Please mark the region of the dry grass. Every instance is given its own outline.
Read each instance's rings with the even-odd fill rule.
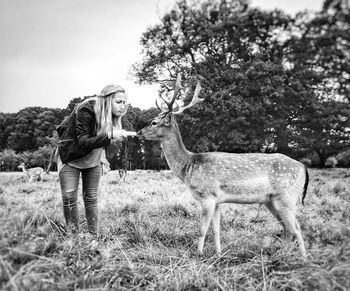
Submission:
[[[257,212],[257,205],[223,205],[222,236],[223,253],[220,257],[215,254],[212,234],[209,230],[205,248],[205,255],[201,257],[196,254],[196,246],[200,209],[183,184],[168,171],[163,172],[141,171],[129,172],[125,184],[120,184],[117,171],[102,177],[100,192],[100,236],[96,247],[87,236],[82,203],[80,198],[81,229],[79,234],[65,234],[58,178],[56,173],[44,177],[44,182],[29,183],[20,173],[0,173],[0,290],[350,290],[350,169],[311,170],[311,180],[305,207],[300,207],[299,216],[310,259],[306,263],[300,258],[295,245],[288,245],[280,241],[281,228],[267,210],[261,212],[262,221],[252,221]]]

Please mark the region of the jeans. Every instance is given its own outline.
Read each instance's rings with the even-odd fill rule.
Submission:
[[[80,173],[82,174],[82,184],[83,198],[88,229],[91,234],[97,234],[99,222],[98,203],[98,188],[101,175],[101,165],[92,168],[84,169],[79,169],[66,164],[59,173],[59,177],[63,201],[63,212],[68,227],[72,226],[77,229],[79,228],[78,221],[78,209],[77,204]]]

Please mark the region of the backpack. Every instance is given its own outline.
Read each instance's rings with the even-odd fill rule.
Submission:
[[[70,161],[83,157],[88,153],[79,147],[79,144],[76,135],[76,115],[78,106],[76,106],[70,114],[69,116],[65,117],[61,124],[56,128],[58,135],[58,152],[61,160],[64,165]]]

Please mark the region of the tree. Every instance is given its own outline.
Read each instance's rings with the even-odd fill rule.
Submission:
[[[26,108],[20,111],[19,112],[16,117],[16,123],[14,131],[11,132],[8,141],[9,147],[17,152],[22,151],[29,150],[33,150],[37,147],[35,138],[34,133],[35,129],[35,125],[34,121],[38,113],[37,107],[33,107],[29,108]]]
[[[38,107],[28,107],[21,110],[11,119],[12,123],[8,124],[6,131],[10,131],[6,144],[10,148],[18,152],[26,151],[28,150],[33,151],[42,146],[50,144],[50,139],[57,125],[62,121],[65,111],[60,109],[53,109]]]
[[[15,121],[15,114],[11,113],[12,114],[0,113],[0,150],[4,150],[7,146],[8,138],[10,135],[14,130],[16,122]]]
[[[53,150],[53,147],[49,146],[50,145],[46,145],[42,147],[41,147],[35,151],[26,151],[20,154],[21,158],[22,158],[22,162],[24,162],[28,168],[37,167],[41,167],[46,170],[47,167],[50,161],[50,157]]]
[[[301,136],[300,145],[316,152],[321,166],[323,167],[328,157],[345,149],[350,146],[350,106],[349,102],[350,90],[350,37],[349,33],[350,25],[350,11],[348,2],[343,0],[328,0],[324,2],[323,9],[312,17],[307,13],[302,13],[297,16],[294,32],[289,40],[285,50],[286,60],[291,68],[291,73],[299,78],[300,82],[309,87],[315,96],[309,99],[310,104],[304,118],[306,122],[302,122],[297,130],[299,131]]]
[[[184,121],[180,119],[180,127],[184,133],[185,142],[193,150],[219,150],[233,152],[259,151],[272,137],[272,131],[276,131],[276,125],[285,124],[284,117],[269,114],[277,111],[275,99],[290,100],[284,97],[285,81],[288,77],[283,67],[280,47],[273,38],[275,32],[286,28],[291,22],[289,17],[280,12],[263,12],[257,9],[249,9],[245,1],[205,1],[189,6],[186,1],[179,1],[176,8],[162,18],[162,24],[150,29],[144,34],[141,42],[144,47],[145,61],[135,69],[135,74],[140,82],[149,82],[157,80],[164,84],[168,80],[173,79],[179,69],[188,77],[199,75],[203,77],[203,96],[207,100],[195,110],[196,117],[189,113]],[[192,125],[183,126],[182,122]]]
[[[348,0],[325,0],[323,6],[322,10],[314,15],[307,13],[302,13],[298,14],[295,22],[294,32],[291,37],[286,48],[286,55],[295,68],[295,70],[308,72],[308,75],[305,74],[306,80],[314,79],[313,86],[323,100],[334,99],[340,101],[348,100],[350,95],[350,37],[349,33],[350,27],[350,9]]]
[[[335,106],[324,102],[324,96],[327,92],[324,82],[328,77],[328,73],[334,76],[336,72],[320,71],[318,66],[311,65],[313,60],[320,59],[325,66],[330,51],[317,50],[318,56],[311,51],[303,54],[305,45],[303,28],[311,24],[301,17],[296,20],[278,10],[268,12],[250,8],[246,1],[178,1],[173,9],[162,18],[161,23],[148,29],[141,38],[143,49],[143,61],[134,66],[134,74],[139,83],[160,83],[162,92],[166,93],[175,81],[177,73],[181,72],[187,83],[187,87],[194,88],[195,79],[200,78],[202,82],[204,102],[179,119],[180,128],[186,145],[191,149],[197,151],[216,150],[234,152],[278,151],[295,156],[316,148],[313,146],[326,137],[333,143],[322,143],[328,147],[345,142],[335,137],[335,133],[342,135],[345,131],[345,123],[338,121],[346,118],[343,114],[331,124],[322,136],[316,129],[317,122],[313,116],[321,116],[327,112],[333,115],[337,110],[330,112]],[[325,110],[321,115],[317,112],[322,106]]]
[[[13,150],[11,149],[5,149],[1,154],[1,164],[3,164],[3,169],[6,171],[14,171],[18,170],[18,165],[20,164],[21,160],[20,156]]]

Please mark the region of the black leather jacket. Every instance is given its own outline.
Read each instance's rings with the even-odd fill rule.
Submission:
[[[59,137],[58,150],[62,163],[64,164],[76,159],[83,157],[94,149],[104,147],[110,144],[110,140],[106,133],[96,135],[96,116],[94,110],[94,101],[90,101],[78,107],[75,113],[72,113],[57,129]]]

